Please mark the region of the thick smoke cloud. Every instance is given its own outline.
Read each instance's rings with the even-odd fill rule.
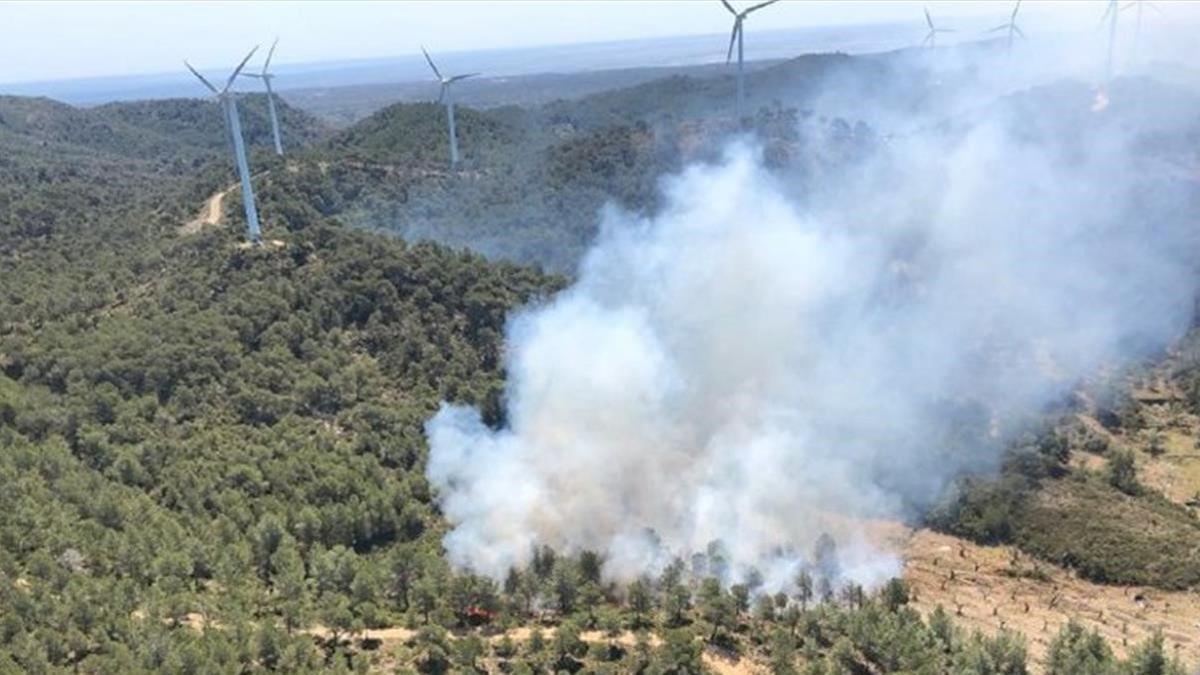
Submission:
[[[786,175],[764,170],[756,146],[738,142],[717,164],[693,167],[664,183],[666,207],[649,220],[612,210],[571,288],[512,317],[508,331],[507,425],[490,430],[475,409],[446,404],[426,426],[431,450],[427,471],[453,529],[444,540],[452,562],[496,577],[527,561],[535,545],[602,552],[609,576],[628,579],[721,542],[731,581],[757,568],[771,587],[784,587],[824,532],[838,541],[842,577],[871,585],[898,571],[897,561],[862,534],[863,519],[919,515],[961,472],[991,469],[1011,434],[1097,369],[1162,348],[1188,326],[1194,281],[1188,258],[1195,248],[1185,208],[1192,184],[1174,179],[1156,139],[1171,138],[1193,114],[1146,117],[1144,109],[1180,110],[1145,100],[1156,89],[1135,82],[1112,90],[1112,107],[1093,113],[1090,89],[1068,83],[1026,93],[881,148],[831,183],[796,191]]]

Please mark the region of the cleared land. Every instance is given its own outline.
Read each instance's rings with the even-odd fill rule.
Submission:
[[[1005,629],[1017,631],[1026,636],[1033,665],[1039,668],[1050,641],[1070,619],[1103,634],[1118,655],[1157,631],[1161,631],[1168,648],[1189,663],[1200,661],[1200,594],[1194,591],[1173,591],[1102,585],[1081,580],[1067,570],[1034,561],[1011,546],[979,546],[954,537],[920,529],[911,535],[904,548],[906,562],[904,576],[915,593],[914,605],[924,614],[940,605],[964,626],[992,633]]]

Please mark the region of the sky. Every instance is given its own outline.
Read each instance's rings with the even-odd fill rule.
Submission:
[[[184,57],[202,68],[227,68],[252,45],[282,38],[276,64],[391,57],[415,52],[418,43],[443,52],[718,33],[730,30],[729,16],[715,0],[550,0],[510,2],[456,0],[399,2],[318,1],[296,2],[265,1],[193,2],[37,2],[0,0],[0,83],[9,83],[177,71]],[[826,25],[922,20],[921,8],[926,3],[937,18],[1003,22],[1012,6],[1012,2],[951,1],[947,2],[783,0],[748,21],[748,33],[758,27],[781,29]],[[1092,27],[1103,9],[1103,0],[1064,2],[1026,2],[1021,11],[1027,26],[1082,22]],[[748,6],[748,0],[732,0],[734,5]]]

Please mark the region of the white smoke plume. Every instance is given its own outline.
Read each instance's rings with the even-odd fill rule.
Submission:
[[[512,317],[508,331],[507,423],[501,430],[486,427],[475,409],[447,403],[427,425],[430,453],[427,472],[453,529],[443,542],[453,563],[497,577],[528,560],[535,545],[601,552],[608,576],[625,580],[720,541],[733,580],[759,569],[770,588],[783,588],[823,532],[835,535],[844,578],[870,585],[898,572],[897,561],[874,548],[856,524],[866,517],[910,517],[930,505],[958,474],[992,467],[1008,434],[1099,367],[1160,349],[1188,326],[1194,282],[1188,255],[1196,250],[1183,203],[1192,184],[1171,179],[1161,152],[1147,146],[1156,134],[1176,133],[1180,120],[1170,115],[1132,126],[1152,86],[1113,92],[1112,108],[1093,114],[1089,88],[1065,83],[894,144],[831,184],[797,192],[786,177],[765,170],[752,143],[735,144],[720,163],[693,167],[664,183],[666,207],[652,220],[612,211],[571,288]]]

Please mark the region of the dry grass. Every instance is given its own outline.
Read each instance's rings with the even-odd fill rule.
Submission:
[[[1200,595],[1193,591],[1166,592],[1157,590],[1099,585],[1080,580],[1067,571],[1044,564],[1038,564],[1009,546],[990,547],[981,546],[927,530],[914,531],[905,547],[905,578],[915,592],[914,606],[925,615],[940,604],[960,625],[993,634],[1004,628],[1025,635],[1034,667],[1040,673],[1040,664],[1053,637],[1071,618],[1104,636],[1120,656],[1129,648],[1160,630],[1168,647],[1187,663],[1200,663]]]
[[[398,627],[380,629],[367,629],[349,636],[352,641],[359,644],[367,641],[376,643],[376,653],[381,655],[381,660],[372,664],[371,672],[385,672],[396,665],[390,655],[417,636],[417,630]],[[764,675],[770,670],[749,658],[731,657],[710,646],[706,646],[701,658],[705,665],[719,675]],[[630,630],[616,635],[611,635],[602,631],[585,631],[580,634],[580,638],[589,644],[614,642],[627,649],[633,648],[638,642],[638,635]],[[494,644],[506,637],[518,644],[527,642],[533,634],[533,627],[522,626],[506,631],[487,636],[487,642]],[[327,640],[332,635],[325,627],[315,626],[302,632]],[[656,634],[650,633],[647,642],[654,648],[662,646],[662,639]],[[546,627],[541,629],[543,637],[548,640],[553,639],[555,627]],[[456,634],[451,632],[447,636],[455,640]]]
[[[1091,431],[1099,430],[1114,447],[1131,449],[1135,451],[1139,481],[1145,486],[1160,492],[1171,501],[1185,505],[1200,493],[1200,418],[1191,411],[1185,395],[1171,378],[1170,371],[1176,363],[1174,355],[1132,386],[1132,397],[1137,403],[1139,415],[1145,428],[1134,430],[1119,429],[1110,433],[1091,417],[1081,415],[1080,419]],[[1156,438],[1164,451],[1156,457],[1148,451]]]

